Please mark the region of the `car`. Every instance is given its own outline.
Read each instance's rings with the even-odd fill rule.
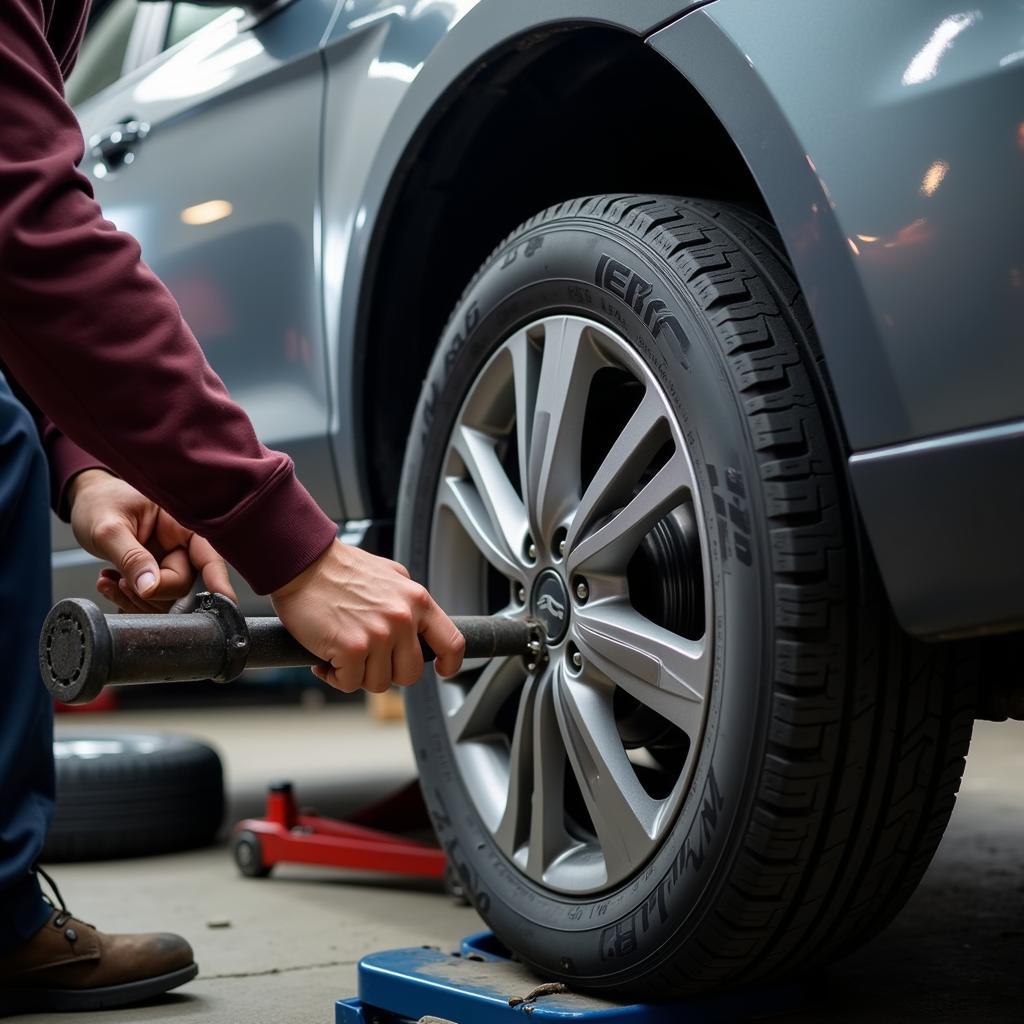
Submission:
[[[809,970],[863,943],[890,922],[923,876],[952,811],[975,715],[1022,715],[1018,660],[1024,613],[1024,217],[1022,213],[1024,22],[1018,5],[1001,3],[694,0],[251,0],[234,7],[113,0],[99,10],[68,88],[87,142],[83,166],[108,217],[140,238],[146,259],[171,288],[210,359],[269,445],[289,452],[303,481],[348,539],[403,560],[448,611],[537,618],[547,637],[537,657],[470,662],[450,681],[427,675],[407,693],[409,728],[436,833],[475,907],[502,942],[541,974],[587,990],[669,997]],[[89,592],[96,566],[58,535],[57,593]]]

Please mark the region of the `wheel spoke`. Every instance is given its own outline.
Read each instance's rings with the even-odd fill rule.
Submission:
[[[463,702],[448,714],[449,731],[454,741],[459,742],[493,737],[499,731],[496,722],[498,714],[507,699],[524,680],[525,671],[519,658],[492,659],[484,668],[469,690]]]
[[[583,424],[591,378],[604,362],[589,337],[588,328],[580,320],[562,317],[547,326],[534,407],[527,490],[532,529],[537,538],[549,538],[562,520],[568,515],[580,498],[580,455]]]
[[[638,868],[653,850],[659,803],[651,798],[642,787],[627,756],[616,727],[609,687],[593,685],[563,676],[556,690],[555,706],[558,724],[566,747],[569,763],[578,782],[595,828],[609,878]]]
[[[582,606],[576,610],[572,632],[586,663],[693,738],[703,719],[703,703],[708,690],[709,669],[706,640],[691,640],[675,634],[644,617],[623,599]]]
[[[529,495],[529,474],[530,440],[533,423],[537,384],[537,366],[539,358],[525,329],[520,331],[509,340],[506,345],[512,364],[512,378],[514,397],[516,437],[520,482],[520,494]]]
[[[554,703],[554,680],[558,669],[550,668],[538,691],[533,713],[533,784],[527,865],[527,873],[541,881],[550,862],[571,844],[565,827],[564,780],[566,765],[566,754],[557,721]]]
[[[532,779],[533,749],[533,712],[536,699],[537,679],[532,677],[527,679],[522,692],[512,736],[509,758],[509,779],[505,807],[498,825],[494,832],[496,843],[512,859],[528,834]]]
[[[446,476],[439,486],[438,504],[452,512],[473,544],[498,572],[511,579],[524,580],[522,567],[507,547],[502,536],[496,535],[492,521],[476,487],[470,482],[454,476]]]
[[[480,431],[463,426],[454,431],[453,445],[464,463],[474,483],[490,522],[491,536],[499,543],[505,557],[515,562],[527,532],[527,516],[524,504],[509,478],[498,456],[495,439]]]
[[[692,486],[687,460],[679,449],[611,520],[592,532],[583,536],[568,553],[567,564],[571,573],[602,572],[623,573],[629,560],[644,537],[654,525],[678,504]]]
[[[622,507],[628,500],[636,484],[658,450],[667,438],[666,419],[663,403],[652,388],[648,388],[642,400],[605,457],[583,495],[568,532],[567,545],[570,553],[580,537],[595,519]]]

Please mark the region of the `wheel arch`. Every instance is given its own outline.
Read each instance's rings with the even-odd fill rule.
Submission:
[[[365,438],[361,482],[374,516],[391,517],[409,423],[429,360],[448,315],[481,262],[518,224],[545,207],[586,194],[612,192],[683,194],[744,203],[768,211],[747,163],[707,103],[678,71],[639,36],[620,27],[573,22],[553,25],[513,38],[457,80],[436,103],[396,164],[369,240],[356,321],[353,376],[364,397],[355,422]],[[598,137],[599,160],[579,146],[588,133]]]

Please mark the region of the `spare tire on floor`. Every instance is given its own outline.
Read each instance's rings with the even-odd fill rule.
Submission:
[[[215,839],[224,815],[223,773],[220,758],[211,747],[195,740],[170,734],[150,733],[111,733],[78,731],[60,735],[54,740],[57,786],[56,814],[41,859],[45,862],[109,859],[172,852],[208,845]]]

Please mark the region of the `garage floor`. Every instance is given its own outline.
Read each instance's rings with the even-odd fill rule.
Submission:
[[[437,889],[315,869],[281,867],[269,881],[240,879],[225,847],[196,853],[117,863],[58,867],[56,876],[74,912],[108,930],[167,929],[183,933],[192,941],[202,973],[194,983],[148,1008],[75,1016],[85,1024],[172,1021],[178,1024],[330,1024],[334,999],[353,993],[357,958],[372,949],[429,943],[450,946],[481,923],[472,910],[457,906]],[[896,922],[868,947],[809,983],[806,1008],[774,1019],[798,1022],[1020,1022],[1024,1011],[1024,726],[979,723],[960,803],[948,835],[922,887]],[[412,777],[413,763],[402,726],[373,723],[354,707],[333,705],[322,709],[290,708],[123,713],[112,716],[64,717],[59,728],[95,727],[180,729],[211,740],[225,756],[233,818],[260,811],[266,781],[291,777],[303,802],[337,814]],[[68,1022],[70,1017],[35,1016],[11,1020]]]

